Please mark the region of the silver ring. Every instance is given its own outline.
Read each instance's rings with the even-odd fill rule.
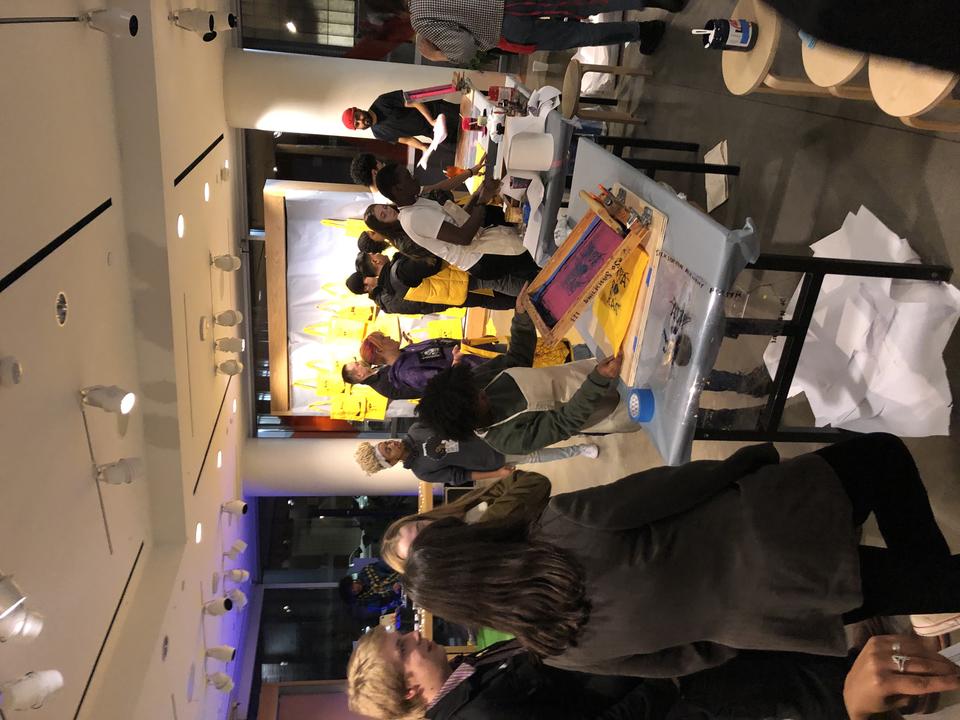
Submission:
[[[906,664],[910,657],[898,654],[895,654],[891,656],[893,660],[896,664],[899,672],[904,672]]]
[[[894,641],[892,644],[892,651],[894,655],[900,654],[901,652],[901,645],[900,641]]]

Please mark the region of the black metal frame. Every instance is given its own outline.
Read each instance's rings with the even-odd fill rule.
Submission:
[[[699,421],[694,438],[698,440],[811,442],[826,443],[836,442],[856,433],[832,428],[781,428],[780,424],[787,399],[825,275],[836,275],[934,281],[949,281],[953,269],[944,265],[894,263],[809,257],[778,254],[761,254],[756,262],[746,266],[750,269],[784,272],[798,272],[803,274],[795,311],[791,320],[727,319],[725,331],[727,336],[736,337],[741,334],[779,336],[786,338],[771,392],[755,429],[734,430],[704,427]]]

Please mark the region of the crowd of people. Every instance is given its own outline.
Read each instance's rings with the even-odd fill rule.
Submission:
[[[399,634],[378,627],[360,638],[348,665],[348,692],[352,710],[378,720],[459,719],[759,720],[773,718],[866,720],[960,686],[958,667],[938,653],[935,637],[881,634],[850,650],[844,627],[880,616],[925,614],[936,632],[960,626],[960,556],[952,554],[935,519],[918,469],[904,443],[890,434],[865,435],[787,460],[770,444],[745,447],[722,461],[702,461],[634,473],[608,484],[555,495],[547,475],[516,467],[600,454],[599,446],[583,435],[637,431],[617,393],[621,357],[536,366],[537,334],[521,298],[540,268],[492,201],[499,188],[489,177],[461,204],[452,195],[470,177],[482,174],[483,162],[446,182],[423,187],[404,166],[361,153],[353,162],[353,178],[390,201],[368,207],[349,291],[370,296],[381,312],[420,315],[453,307],[514,308],[508,344],[475,352],[468,342],[440,338],[405,345],[378,332],[366,336],[358,351],[360,359],[342,366],[343,381],[368,386],[390,399],[417,399],[417,421],[398,439],[359,443],[356,461],[370,475],[400,464],[422,481],[476,487],[458,500],[394,522],[382,537],[382,564],[341,582],[341,594],[352,605],[393,603],[401,587],[416,604],[453,623],[508,632],[514,639],[450,661],[443,647],[417,632]],[[424,57],[464,62],[485,51],[522,52],[639,40],[641,54],[654,52],[665,30],[662,22],[580,23],[594,12],[656,7],[679,13],[684,0],[571,0],[409,0],[410,18]],[[439,114],[455,111],[441,103],[405,103],[399,91],[379,96],[367,110],[347,108],[344,125],[423,150]],[[854,47],[875,43],[879,16],[859,22],[875,3],[778,2],[779,10],[836,42]],[[745,374],[714,372],[705,388],[765,396],[771,384],[763,368]],[[924,58],[951,67],[959,45],[934,44]],[[861,527],[873,515],[886,547],[861,545]],[[897,40],[892,55],[911,56]]]

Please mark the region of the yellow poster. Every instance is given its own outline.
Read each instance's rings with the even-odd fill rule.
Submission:
[[[637,248],[627,257],[608,284],[603,287],[594,301],[593,312],[599,327],[615,350],[619,349],[626,335],[648,263],[649,257],[642,248]]]

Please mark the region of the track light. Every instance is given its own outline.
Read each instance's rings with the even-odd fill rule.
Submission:
[[[243,583],[249,580],[250,575],[249,571],[242,569],[232,569],[224,573],[224,577],[236,583]]]
[[[137,35],[139,27],[138,19],[136,15],[117,9],[101,9],[87,12],[78,16],[40,17],[16,17],[0,18],[0,24],[29,24],[52,23],[81,22],[86,23],[88,27],[116,37],[133,37]]]
[[[241,268],[242,262],[240,257],[230,254],[223,254],[211,258],[211,264],[218,269],[227,272],[233,272],[238,270]]]
[[[111,386],[92,386],[85,388],[80,391],[82,404],[89,406],[98,407],[106,411],[123,415],[129,414],[136,402],[135,394],[112,384]]]
[[[221,511],[232,515],[241,516],[246,514],[248,510],[248,504],[242,500],[237,499],[230,501],[221,504]]]
[[[222,32],[232,30],[236,28],[238,24],[238,19],[236,15],[232,13],[219,11],[221,12],[214,12],[214,29],[219,32]]]
[[[219,373],[230,376],[237,375],[243,371],[244,367],[243,363],[235,359],[230,359],[222,362],[217,365],[217,369]]]
[[[47,697],[64,686],[64,680],[62,674],[56,670],[43,670],[45,671],[29,672],[16,680],[0,685],[0,707],[6,710],[28,710],[41,708]]]
[[[141,479],[144,473],[144,462],[139,458],[123,458],[110,464],[98,465],[96,469],[97,480],[105,483],[114,485],[129,484],[136,480]]]
[[[229,676],[222,672],[217,672],[207,675],[207,682],[217,690],[224,693],[230,692],[234,686],[234,682]]]
[[[229,309],[218,313],[215,317],[216,324],[226,327],[232,327],[240,324],[243,320],[243,316],[240,311]]]
[[[229,337],[225,337],[216,340],[215,343],[216,350],[224,352],[230,352],[239,353],[245,351],[245,338]]]
[[[209,601],[203,605],[203,613],[213,616],[220,616],[232,610],[233,606],[233,601],[228,597],[220,597]]]
[[[204,42],[210,42],[216,38],[218,34],[215,30],[216,20],[214,13],[206,10],[186,8],[172,11],[167,18],[175,23],[178,27],[195,32],[201,36]]]
[[[0,357],[0,386],[10,386],[19,384],[22,380],[23,372],[22,366],[16,358],[12,356]]]
[[[206,657],[208,657],[225,662],[230,662],[234,660],[236,655],[236,648],[228,645],[220,645],[206,649]]]
[[[28,611],[26,607],[26,597],[11,575],[4,576],[0,573],[0,643],[16,639],[26,641],[34,639],[39,635],[43,627],[43,616],[38,613]]]
[[[229,592],[228,596],[238,610],[245,608],[248,603],[248,599],[244,592],[238,588],[235,588]]]
[[[228,557],[232,560],[234,560],[247,549],[247,543],[237,538],[233,543],[228,551],[224,552],[224,556]]]

